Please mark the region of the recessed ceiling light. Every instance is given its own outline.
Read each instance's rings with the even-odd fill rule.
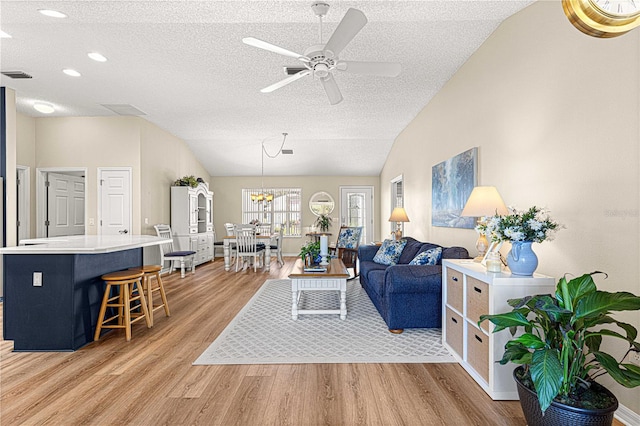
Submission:
[[[65,18],[68,16],[67,15],[61,12],[53,10],[45,9],[38,9],[39,12],[44,15],[49,17],[58,18]]]
[[[0,30],[0,38],[13,38],[10,35],[5,32]]]
[[[55,109],[51,104],[40,102],[36,102],[33,106],[36,110],[42,113],[47,114],[54,113]]]
[[[97,52],[90,52],[89,54],[88,52],[88,57],[96,61],[101,62],[106,62],[107,60],[107,58],[101,54]]]
[[[80,77],[81,75],[79,72],[73,69],[63,69],[63,72],[68,75],[71,76],[76,77]]]

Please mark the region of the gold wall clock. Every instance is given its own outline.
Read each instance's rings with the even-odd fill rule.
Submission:
[[[640,0],[562,0],[563,9],[570,22],[578,29],[584,33],[595,37],[606,38],[615,37],[626,33],[636,27],[640,26]]]

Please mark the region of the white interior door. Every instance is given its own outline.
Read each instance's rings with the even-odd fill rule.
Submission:
[[[30,168],[23,166],[17,166],[17,216],[18,220],[17,225],[18,244],[21,240],[30,238],[30,214],[31,210],[30,195]]]
[[[45,224],[47,228],[47,236],[50,237],[74,235],[84,235],[85,231],[85,213],[84,209],[85,203],[85,181],[84,177],[55,173],[48,173],[46,182],[47,192],[47,218]]]
[[[99,211],[99,224],[100,234],[105,235],[111,235],[126,234],[131,232],[132,209],[131,191],[131,168],[124,168],[122,169],[99,169],[99,174],[98,178],[99,186],[99,198],[100,202]]]
[[[340,188],[340,193],[341,201],[340,205],[341,215],[341,226],[359,226],[363,227],[363,231],[360,244],[367,244],[374,241],[373,193],[373,186],[345,186]]]

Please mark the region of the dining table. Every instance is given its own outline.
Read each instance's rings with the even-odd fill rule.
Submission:
[[[258,242],[265,244],[265,251],[264,268],[267,272],[270,271],[271,255],[271,248],[272,242],[275,246],[280,237],[278,233],[274,234],[259,234],[255,236]],[[231,245],[236,242],[236,237],[232,235],[223,237],[224,263],[225,271],[229,271],[231,266],[230,262],[231,254]]]

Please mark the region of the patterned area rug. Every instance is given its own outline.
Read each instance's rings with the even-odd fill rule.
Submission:
[[[441,329],[407,329],[400,335],[390,333],[384,321],[357,280],[347,281],[347,320],[340,320],[338,315],[300,315],[296,322],[291,318],[291,285],[289,280],[267,280],[253,297],[218,337],[194,363],[194,365],[229,364],[286,364],[309,363],[421,363],[454,362],[453,356],[441,345]],[[339,302],[339,292],[313,291],[301,294],[301,309],[337,309]]]

